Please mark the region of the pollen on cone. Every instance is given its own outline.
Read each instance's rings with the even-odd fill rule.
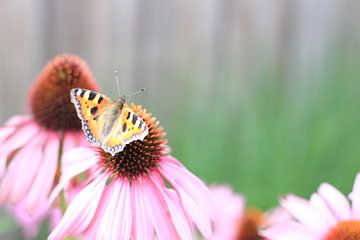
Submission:
[[[70,90],[73,88],[83,88],[97,91],[98,87],[94,78],[87,64],[79,57],[72,55],[61,55],[49,62],[39,75],[31,87],[29,94],[29,103],[31,112],[35,120],[41,125],[47,129],[56,130],[81,130],[81,124],[78,118],[74,107],[70,100]]]
[[[325,240],[345,240],[360,239],[360,221],[356,221],[352,220],[353,221],[344,221],[337,223],[337,225],[332,228],[324,239]]]
[[[263,214],[260,210],[253,208],[247,210],[240,222],[240,226],[238,235],[237,239],[242,240],[259,240],[264,239],[259,235],[258,230],[259,226],[261,225],[263,220],[262,218]]]

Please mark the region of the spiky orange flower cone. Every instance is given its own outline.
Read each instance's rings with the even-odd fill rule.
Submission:
[[[53,60],[45,67],[31,87],[29,95],[29,101],[30,109],[35,120],[43,127],[50,130],[68,131],[81,129],[81,124],[78,119],[76,112],[70,99],[70,90],[73,88],[83,88],[93,90],[97,90],[97,84],[90,70],[84,61],[77,56],[69,55],[65,55],[57,57]]]
[[[70,204],[59,224],[50,235],[48,239],[63,239],[67,236],[80,235],[87,239],[154,239],[155,235],[157,239],[192,239],[193,229],[194,224],[207,239],[211,234],[211,223],[213,219],[213,208],[210,193],[204,183],[191,173],[176,159],[167,155],[165,133],[157,120],[139,106],[132,104],[131,108],[148,126],[149,132],[143,141],[137,140],[126,145],[123,150],[113,156],[103,150],[86,147],[75,149],[64,156],[63,174],[58,185],[52,194],[53,199],[67,185],[69,180],[87,169],[92,168],[93,173],[88,181],[88,185],[78,194]]]
[[[0,128],[0,204],[9,203],[16,205],[17,212],[21,208],[34,215],[44,211],[43,207],[47,205],[49,194],[52,190],[60,173],[58,164],[61,160],[62,154],[77,146],[87,144],[81,131],[81,127],[76,114],[70,101],[70,88],[81,87],[96,90],[97,85],[88,67],[83,60],[76,56],[70,55],[62,55],[49,62],[39,75],[31,87],[28,98],[28,104],[31,116],[14,116]]]

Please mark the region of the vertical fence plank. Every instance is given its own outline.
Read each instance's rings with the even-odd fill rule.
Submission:
[[[16,0],[14,1],[0,1],[0,49],[1,59],[0,70],[1,74],[0,81],[1,87],[0,91],[2,98],[0,113],[0,121],[2,122],[12,115],[24,112],[27,92],[29,85],[36,75],[43,55],[43,42],[42,27],[43,23],[42,15],[43,11],[42,4],[42,0],[29,1],[25,2]]]

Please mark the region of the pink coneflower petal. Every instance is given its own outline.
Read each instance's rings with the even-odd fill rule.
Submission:
[[[46,205],[46,202],[39,203],[40,206],[37,211],[30,215],[26,209],[26,205],[27,197],[20,202],[16,205],[7,205],[7,209],[15,219],[17,223],[21,226],[22,232],[26,240],[27,239],[35,239],[39,229],[40,225],[44,218],[48,218],[50,222],[49,226],[52,230],[59,221],[62,215],[60,209],[56,208],[49,210]]]
[[[107,180],[107,175],[103,175],[96,179],[86,187],[73,199],[72,204],[69,205],[68,209],[60,222],[57,226],[49,236],[48,239],[62,239],[67,236],[71,235],[75,235],[83,232],[87,227],[93,218],[95,214],[97,208]]]
[[[192,237],[192,231],[193,233],[191,226],[192,226],[191,222],[186,214],[183,210],[183,208],[180,200],[178,197],[177,193],[172,189],[168,189],[160,175],[158,173],[154,172],[153,174],[149,176],[156,186],[163,189],[163,195],[170,214],[173,222],[178,234],[179,234],[180,239],[191,239]]]
[[[71,132],[69,133],[64,134],[63,139],[64,139],[62,148],[64,152],[67,152],[74,148],[78,146],[82,146],[83,145],[79,145],[77,140],[76,138],[76,134],[75,134]]]
[[[49,201],[52,202],[57,196],[62,189],[69,183],[70,179],[79,174],[85,171],[95,164],[95,163],[99,161],[97,157],[95,152],[91,150],[87,147],[79,147],[63,155],[61,168],[62,176],[60,181],[58,185],[54,189],[50,196]]]
[[[178,239],[178,235],[171,219],[171,217],[168,213],[167,207],[161,189],[158,188],[151,179],[147,177],[142,177],[142,188],[144,200],[145,205],[147,213],[150,217],[156,233],[159,239]]]
[[[0,143],[2,144],[4,140],[6,140],[11,134],[17,130],[18,126],[30,121],[31,120],[27,117],[19,115],[17,115],[12,117],[3,125],[5,126],[0,127]]]
[[[0,128],[0,144],[4,144],[3,143],[16,129],[15,127],[9,127],[11,126],[7,127]]]
[[[177,160],[170,157],[164,157],[163,161],[161,162],[160,169],[161,174],[165,177],[176,190],[179,194],[183,205],[186,212],[191,218],[199,229],[202,234],[205,238],[209,238],[212,234],[211,223],[211,219],[213,219],[213,208],[211,199],[211,195],[209,191],[203,183],[185,168],[180,165]]]
[[[109,234],[109,225],[111,225],[112,221],[111,215],[114,211],[116,204],[121,205],[123,204],[121,202],[117,202],[121,187],[121,185],[117,185],[112,182],[107,186],[103,192],[97,209],[92,221],[89,226],[88,226],[84,235],[84,239],[111,239],[108,237],[112,235]]]
[[[2,156],[6,151],[6,153],[10,153],[15,150],[21,147],[27,143],[31,140],[41,131],[39,127],[36,123],[29,123],[21,127],[15,131],[13,135],[9,136],[9,140],[8,138],[3,147],[2,145]]]
[[[329,206],[327,203],[318,193],[314,193],[313,195],[312,193],[310,200],[310,204],[320,213],[322,218],[326,223],[327,226],[331,226],[335,224],[336,224],[337,220],[334,216],[330,209],[329,210]]]
[[[18,202],[22,198],[23,198],[31,186],[36,176],[38,168],[40,167],[44,156],[42,150],[43,145],[45,140],[43,137],[39,137],[34,145],[31,144],[24,148],[24,151],[23,151],[15,157],[14,162],[11,162],[7,173],[12,176],[8,184],[11,185],[12,189],[10,197],[10,201],[14,203]],[[6,183],[6,176],[5,175],[4,179],[4,183]],[[18,176],[19,173],[23,173],[21,177]],[[23,159],[28,159],[28,161],[23,161]],[[16,158],[17,156],[22,159]]]
[[[8,128],[15,130],[20,126],[26,124],[24,123],[28,123],[32,121],[30,116],[19,115],[15,115],[11,117],[4,123],[4,125],[0,127],[0,130],[6,129],[10,129]],[[1,133],[0,135],[1,137]]]
[[[360,220],[360,174],[359,172],[356,176],[356,178],[354,183],[352,192],[349,195],[350,200],[351,198],[352,204],[352,215],[354,219],[359,220]]]
[[[53,153],[59,152],[60,143],[58,137],[54,136],[49,139],[44,150],[44,159],[32,184],[32,188],[30,190],[28,194],[26,203],[26,207],[30,212],[34,212],[34,210],[38,208],[41,203],[42,202],[46,202],[52,188],[56,172],[58,160],[58,156]],[[44,199],[40,202],[39,199]]]
[[[114,181],[106,187],[102,196],[99,206],[92,222],[86,231],[85,236],[86,239],[116,239],[119,235],[123,239],[130,239],[131,233],[131,227],[132,217],[130,209],[130,185],[128,181],[122,181],[121,183]]]
[[[35,174],[36,173],[28,171],[27,167],[34,168],[40,165],[40,158],[42,154],[40,149],[35,147],[42,143],[39,139],[36,141],[31,143],[25,147],[19,150],[19,151],[11,162],[1,182],[0,189],[0,204],[3,204],[6,200],[10,198],[14,201],[24,196],[28,188],[31,184]],[[23,173],[22,174],[22,178],[18,177],[19,172]],[[30,160],[24,163],[23,158]]]
[[[151,221],[150,217],[148,216],[144,199],[141,183],[136,180],[133,180],[131,188],[132,199],[133,223],[133,231],[134,239],[152,239],[154,234],[153,233],[154,230]]]
[[[282,240],[319,240],[319,238],[314,238],[313,232],[309,232],[307,228],[300,224],[296,222],[291,221],[289,222],[283,223],[276,226],[266,231],[261,233],[261,235],[267,239]]]
[[[324,183],[319,186],[318,192],[324,199],[335,216],[338,220],[346,220],[350,218],[351,214],[351,209],[348,201],[344,195],[338,190],[331,185],[326,183]]]
[[[264,223],[261,225],[264,225],[264,227],[269,226],[275,224],[286,222],[292,219],[290,214],[282,208],[278,207],[277,208],[271,209],[264,214]]]
[[[0,178],[3,176],[6,164],[7,159],[8,159],[10,154],[27,143],[37,135],[40,131],[40,130],[36,124],[28,124],[21,128],[21,131],[18,130],[8,137],[7,141],[0,146]]]
[[[130,183],[127,181],[123,181],[123,183],[119,193],[118,196],[117,202],[114,203],[115,208],[112,216],[109,218],[112,223],[112,227],[109,229],[113,230],[109,232],[111,237],[112,235],[114,239],[114,237],[117,236],[123,236],[125,240],[126,239],[130,239],[132,227],[132,223],[131,200],[131,196]],[[117,203],[122,203],[121,205]]]
[[[25,203],[26,199],[25,199],[15,206],[8,206],[9,211],[15,219],[18,224],[22,226],[22,231],[24,236],[28,239],[35,239],[37,233],[39,228],[39,225],[42,219],[48,215],[48,212],[46,208],[42,208],[40,209],[35,213],[31,215],[28,214],[25,208]]]
[[[174,190],[170,189],[166,189],[165,192],[165,200],[169,210],[171,216],[177,231],[179,235],[180,239],[193,239],[192,235],[192,231],[191,224],[188,219],[188,218],[182,208],[181,202],[180,202],[176,192]]]
[[[310,229],[315,233],[320,232],[325,228],[327,227],[326,224],[319,213],[309,204],[309,202],[304,199],[301,198],[294,195],[288,195],[288,196],[280,201],[282,207],[283,207],[293,216],[298,220],[306,225]]]
[[[51,230],[55,228],[60,221],[63,215],[61,210],[60,207],[55,207],[57,208],[53,208],[47,211],[50,216],[49,223],[49,227]],[[45,207],[48,209],[46,205]]]
[[[90,147],[90,145],[87,141],[82,132],[74,131],[68,131],[70,132],[65,132],[63,138],[62,150],[63,152],[67,152],[71,150],[76,147]]]
[[[216,215],[214,223],[214,232],[212,236],[211,235],[211,240],[236,239],[242,239],[238,237],[240,232],[240,228],[243,229],[241,220],[245,215],[245,200],[243,196],[235,193],[231,187],[227,185],[214,185],[210,187],[210,188],[216,211]]]

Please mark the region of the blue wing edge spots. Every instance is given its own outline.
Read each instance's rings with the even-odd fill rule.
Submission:
[[[88,121],[86,120],[81,112],[81,106],[80,102],[76,99],[76,95],[78,91],[88,91],[83,89],[77,88],[75,88],[70,90],[71,102],[75,105],[77,114],[79,118],[80,120],[81,118],[82,128],[82,129],[84,132],[88,141],[91,143],[93,143],[99,146],[101,146],[101,145],[100,141],[95,139],[95,138],[91,132],[87,123]]]
[[[101,148],[105,151],[109,153],[113,156],[117,153],[122,151],[126,145],[127,144],[133,141],[138,140],[143,141],[144,139],[148,134],[148,128],[146,124],[146,128],[144,132],[139,134],[134,135],[133,137],[128,140],[123,142],[123,143],[113,147],[110,147],[104,144],[101,144]]]

